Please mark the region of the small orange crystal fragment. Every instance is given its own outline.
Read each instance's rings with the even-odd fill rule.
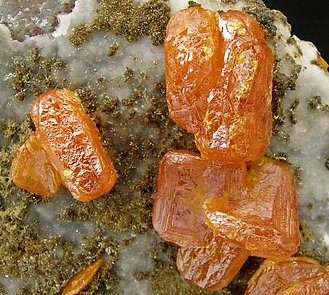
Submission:
[[[179,12],[171,19],[167,27],[167,33],[165,41],[165,52],[167,99],[171,118],[179,125],[195,135],[197,146],[203,158],[228,162],[245,162],[258,159],[268,148],[272,127],[271,101],[272,95],[273,61],[272,53],[265,41],[265,35],[257,21],[246,13],[231,10],[223,13],[218,13],[207,11],[200,7],[193,7]]]
[[[177,244],[181,246],[204,246],[208,245],[212,236],[212,231],[205,223],[205,215],[202,207],[205,200],[220,196],[225,192],[240,190],[246,173],[246,165],[222,165],[221,163],[203,160],[196,154],[188,151],[178,151],[169,152],[165,154],[160,163],[159,168],[157,186],[157,190],[153,205],[153,226],[160,236],[166,240]]]
[[[266,157],[264,157],[250,164],[246,184],[247,190],[236,194],[227,195],[220,197],[207,200],[204,205],[207,223],[212,228],[220,235],[238,243],[241,246],[252,252],[251,255],[267,258],[274,257],[287,257],[295,254],[300,243],[299,236],[299,222],[295,180],[294,176],[288,167],[282,163]]]
[[[329,286],[328,268],[322,266],[315,260],[304,257],[292,257],[287,259],[282,259],[274,261],[268,259],[264,261],[248,282],[248,286],[245,292],[245,295],[252,295],[297,294],[328,294],[326,293],[308,292],[308,290],[316,290],[317,286],[321,286],[322,290],[328,290]],[[292,293],[296,290],[303,290],[302,292],[296,293]]]
[[[60,176],[50,161],[46,151],[41,146],[36,137],[35,133],[33,132],[26,141],[19,149],[16,154],[11,167],[11,177],[15,185],[32,193],[45,197],[55,193],[58,191],[61,185],[61,181]]]
[[[79,99],[73,92],[65,89],[59,90],[52,90],[38,97],[33,106],[31,116],[36,128],[36,132],[37,138],[48,155],[50,160],[56,168],[60,175],[63,184],[69,189],[73,196],[80,201],[89,201],[109,192],[114,185],[117,178],[116,172],[107,153],[101,143],[100,137],[95,124],[87,114],[83,108]]]
[[[90,265],[73,276],[66,285],[61,294],[62,295],[75,295],[79,293],[81,291],[88,286],[88,285],[92,280],[96,273],[99,269],[104,263],[103,259],[101,258],[100,258]]]
[[[212,291],[215,290],[219,290],[227,286],[238,272],[249,256],[250,253],[246,250],[240,247],[234,243],[220,237],[214,237],[211,242],[207,247],[183,247],[179,249],[177,257],[177,267],[183,278],[195,284],[204,289]]]

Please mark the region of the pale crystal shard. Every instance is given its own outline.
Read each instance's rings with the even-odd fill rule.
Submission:
[[[164,155],[160,163],[158,176],[157,191],[153,206],[153,226],[160,236],[166,240],[177,244],[181,246],[204,246],[208,245],[212,236],[212,231],[205,223],[205,215],[202,207],[205,200],[220,196],[231,191],[240,191],[246,171],[246,165],[226,165],[216,162],[202,160],[197,154],[187,151],[171,151]]]
[[[272,257],[287,257],[295,254],[300,243],[299,236],[299,224],[295,178],[292,172],[285,164],[266,157],[251,163],[248,168],[249,172],[246,181],[246,191],[234,194],[228,194],[223,197],[206,200],[204,206],[208,225],[212,228],[219,234],[238,243],[243,247],[251,251],[251,255],[267,258]]]

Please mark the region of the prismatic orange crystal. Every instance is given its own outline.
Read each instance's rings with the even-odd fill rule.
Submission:
[[[47,152],[49,157],[59,173],[63,184],[67,187],[75,198],[81,201],[88,201],[98,197],[110,191],[116,181],[117,175],[109,157],[101,143],[97,128],[95,124],[87,114],[83,108],[79,99],[74,93],[65,89],[60,90],[52,90],[38,97],[33,106],[31,116],[36,128],[37,137],[42,146]]]
[[[318,294],[328,294],[329,290],[329,268],[321,265],[315,260],[304,257],[290,257],[292,258],[278,260],[274,261],[270,260],[265,260],[249,281],[248,286],[244,294],[247,295],[271,295],[282,294],[288,295],[311,294],[309,295]]]
[[[238,272],[251,253],[235,244],[235,243],[217,236],[213,238],[210,244],[206,247],[195,247],[191,246],[187,247],[181,247],[178,252],[177,257],[177,267],[183,278],[196,284],[201,288],[212,291],[221,289],[227,286]]]
[[[226,162],[245,162],[259,158],[268,148],[272,127],[271,99],[272,95],[273,61],[271,50],[265,42],[265,34],[256,20],[247,14],[237,11],[231,11],[220,13],[210,12],[198,7],[193,7],[179,12],[171,19],[167,27],[167,33],[165,41],[165,52],[167,93],[167,99],[171,118],[180,126],[195,135],[196,145],[204,158]]]
[[[248,175],[245,184],[247,189],[238,193],[212,199],[206,201],[204,206],[207,222],[207,224],[222,236],[234,241],[251,252],[251,255],[268,258],[269,257],[287,257],[295,254],[300,244],[299,235],[299,229],[298,206],[297,202],[295,178],[289,168],[284,164],[269,158],[264,157],[248,165]]]
[[[228,192],[241,190],[246,171],[246,165],[224,165],[218,162],[202,160],[197,154],[187,151],[169,151],[162,159],[159,166],[157,190],[153,205],[153,226],[160,236],[168,241],[173,242],[181,246],[207,246],[212,238],[212,231],[205,223],[205,216],[203,208],[203,204],[205,200],[220,196]]]
[[[90,265],[73,276],[68,282],[63,290],[62,289],[61,295],[74,295],[78,294],[90,284],[97,272],[102,266],[104,263],[104,259],[100,258],[94,262]]]

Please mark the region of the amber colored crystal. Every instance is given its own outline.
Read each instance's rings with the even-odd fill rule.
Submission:
[[[328,295],[329,293],[329,270],[328,268],[325,274],[302,281],[292,283],[283,288],[278,292],[277,291],[276,295],[299,295],[303,294],[314,295]]]
[[[249,252],[230,241],[222,239],[221,237],[214,237],[209,245],[205,247],[183,247],[179,249],[177,257],[177,267],[183,278],[195,284],[204,289],[212,291],[213,290],[219,290],[227,286],[238,272],[249,256]]]
[[[207,100],[217,86],[217,78],[223,65],[220,49],[218,45],[222,42],[222,38],[220,34],[215,13],[207,11],[200,7],[196,7],[188,9],[182,10],[172,17],[167,26],[165,43],[164,43],[166,78],[166,88],[167,100],[171,118],[179,125],[191,133],[195,134],[199,130],[205,115],[207,104]]]
[[[300,243],[299,236],[299,224],[295,177],[291,171],[285,164],[266,157],[251,163],[248,168],[248,176],[246,182],[246,191],[235,194],[227,195],[224,197],[207,200],[204,205],[206,216],[207,224],[222,236],[237,242],[241,246],[250,251],[252,255],[266,258],[275,257],[287,257],[295,254]]]
[[[60,176],[50,161],[45,151],[37,140],[34,132],[33,131],[24,144],[18,150],[12,163],[11,170],[11,177],[15,185],[32,193],[45,197],[58,191],[61,186],[61,181]]]
[[[264,261],[248,282],[248,286],[245,292],[245,295],[253,295],[296,294],[326,294],[328,293],[306,292],[306,290],[315,290],[319,285],[324,290],[328,290],[329,286],[328,275],[329,274],[328,269],[322,266],[315,260],[304,257],[293,257],[286,259],[282,259],[274,261],[268,259]],[[303,290],[303,292],[297,293],[292,292],[296,290]],[[290,290],[291,293],[286,293]]]
[[[157,190],[153,205],[153,226],[160,236],[166,240],[177,244],[181,246],[204,246],[208,245],[212,236],[212,231],[205,223],[205,215],[202,207],[205,200],[220,196],[229,191],[234,190],[240,190],[246,171],[246,165],[223,165],[218,162],[214,162],[203,160],[197,154],[187,151],[178,151],[169,152],[165,154],[160,163],[159,168],[157,186]]]
[[[272,52],[264,40],[264,33],[257,21],[246,13],[231,10],[223,13],[209,12],[200,7],[193,7],[179,12],[171,19],[167,27],[167,32],[165,42],[165,52],[167,99],[171,118],[179,125],[191,133],[195,134],[196,144],[201,153],[203,158],[238,163],[257,159],[266,151],[271,135],[272,126],[271,103],[272,92],[273,62]]]
[[[74,295],[79,294],[82,290],[88,286],[101,266],[104,264],[104,259],[100,258],[90,265],[88,266],[84,269],[80,271],[70,279],[63,290],[62,289],[61,295]]]
[[[52,90],[38,97],[33,106],[31,115],[32,119],[35,124],[37,138],[47,153],[51,162],[52,162],[60,174],[62,182],[70,191],[75,198],[81,201],[89,201],[98,197],[110,191],[114,184],[117,178],[116,172],[107,153],[102,145],[98,131],[95,124],[85,111],[78,97],[71,91],[64,89]]]

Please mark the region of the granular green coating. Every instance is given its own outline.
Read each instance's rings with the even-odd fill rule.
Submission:
[[[78,47],[87,42],[90,34],[94,31],[103,29],[109,31],[118,36],[123,36],[129,41],[135,41],[144,36],[149,36],[153,45],[159,45],[163,43],[165,35],[165,30],[167,23],[169,20],[170,9],[168,5],[168,0],[152,0],[140,5],[134,5],[132,0],[99,0],[100,7],[94,20],[90,23],[77,25],[73,30],[69,38],[70,42],[74,45]],[[109,56],[113,56],[117,49],[113,46],[109,51]]]

